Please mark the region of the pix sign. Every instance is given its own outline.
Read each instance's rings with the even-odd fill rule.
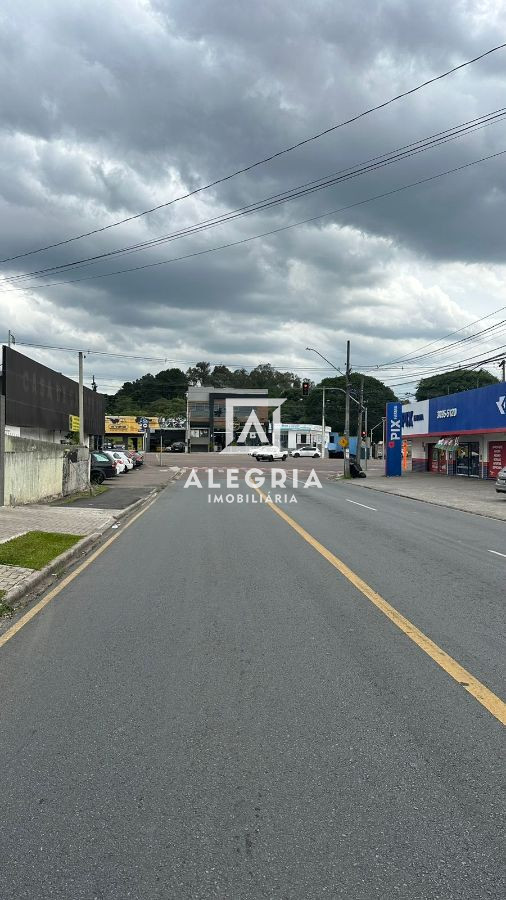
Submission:
[[[386,476],[401,476],[402,470],[402,454],[401,450],[402,440],[402,404],[398,402],[389,402],[386,406]]]

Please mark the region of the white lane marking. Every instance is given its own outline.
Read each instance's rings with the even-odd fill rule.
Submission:
[[[506,558],[506,554],[502,553],[501,553],[498,551],[492,550],[488,550],[487,552],[500,556]]]
[[[377,511],[377,509],[347,498],[345,498],[347,502],[354,504],[373,511]]]

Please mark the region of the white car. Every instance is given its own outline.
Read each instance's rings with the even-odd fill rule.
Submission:
[[[129,471],[133,470],[134,466],[134,462],[125,452],[119,451],[113,451],[115,456],[119,457],[120,460],[125,463],[126,470]]]
[[[317,458],[321,457],[321,453],[319,449],[316,445],[297,445],[295,449],[291,451],[291,457],[310,457]]]
[[[255,453],[250,454],[255,457],[257,461],[266,460],[264,461],[284,460],[288,457],[288,452],[279,448],[279,447],[272,445],[264,445],[255,449]]]
[[[132,461],[127,458],[123,452],[117,451],[104,451],[106,454],[112,461],[115,465],[117,470],[120,474],[126,471],[130,471],[133,467]]]
[[[103,452],[110,460],[114,466],[116,475],[119,475],[126,471],[126,466],[123,460],[116,457],[112,451],[105,450],[101,452]]]

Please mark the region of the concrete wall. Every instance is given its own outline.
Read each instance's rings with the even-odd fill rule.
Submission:
[[[53,443],[6,435],[5,440],[4,467],[4,505],[12,505],[33,503],[70,493],[75,490],[84,489],[88,483],[88,451],[84,448],[71,448],[70,458],[66,460],[66,447]]]
[[[82,491],[89,487],[89,453],[86,447],[76,447],[66,451],[63,461],[63,468],[62,491],[64,496],[80,491]]]

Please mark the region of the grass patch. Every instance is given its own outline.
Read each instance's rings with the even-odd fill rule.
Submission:
[[[37,570],[41,569],[53,559],[71,547],[81,539],[82,535],[78,535],[33,531],[17,537],[0,545],[0,564],[24,567]]]

